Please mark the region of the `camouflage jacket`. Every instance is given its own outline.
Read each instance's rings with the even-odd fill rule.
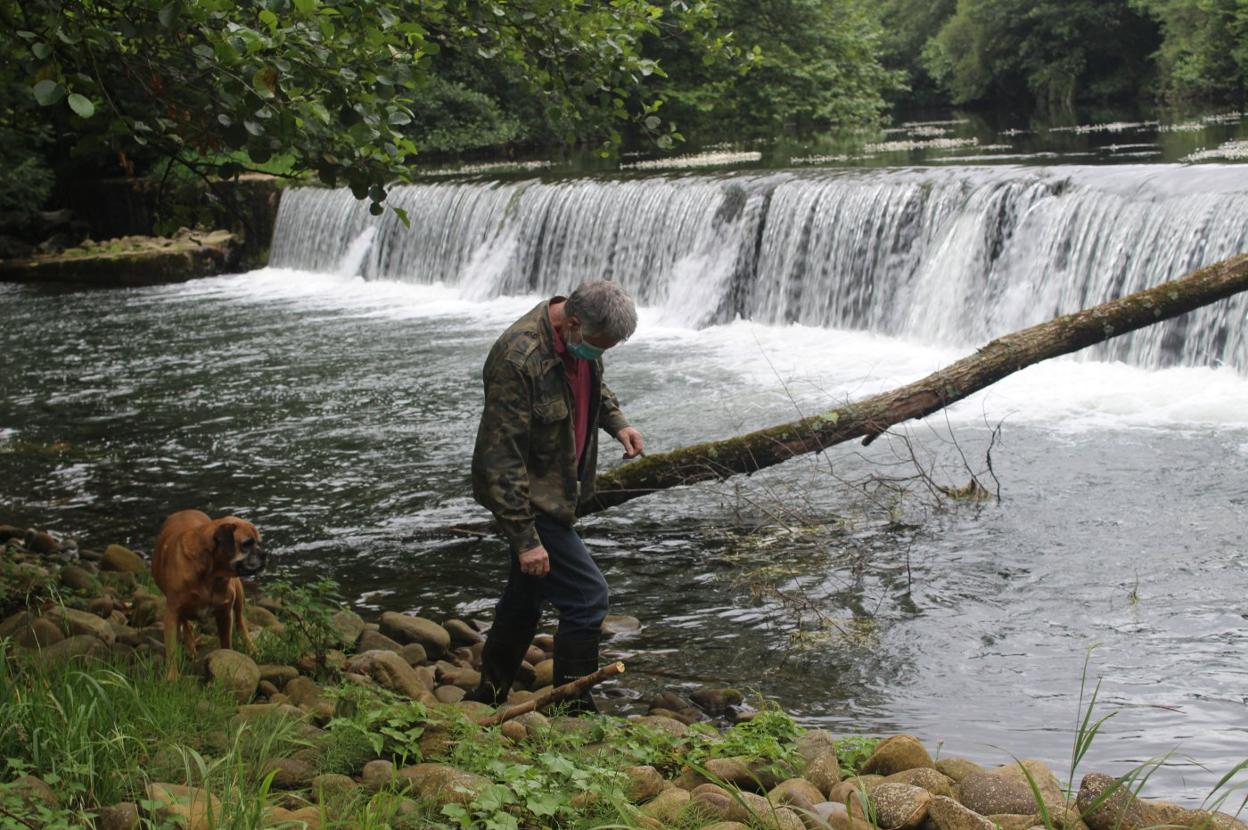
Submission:
[[[485,401],[472,461],[473,498],[493,513],[515,553],[541,545],[534,523],[535,513],[541,512],[570,527],[575,522],[577,505],[593,496],[597,451],[597,426],[614,435],[628,425],[613,394],[602,380],[602,360],[592,362],[589,431],[581,463],[577,468],[571,393],[561,358],[556,354],[548,307],[556,298],[540,303],[502,334],[490,351],[483,370]]]

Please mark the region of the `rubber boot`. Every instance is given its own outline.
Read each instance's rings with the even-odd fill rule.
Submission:
[[[569,633],[557,631],[554,642],[553,664],[553,683],[555,687],[597,671],[599,667],[599,647],[601,632],[596,630],[591,632],[583,632]],[[585,689],[578,697],[571,699],[564,704],[566,714],[577,716],[585,714],[597,714],[599,711],[594,702],[589,689]]]
[[[535,632],[532,628],[521,631],[504,628],[496,625],[491,628],[482,652],[481,680],[477,688],[465,695],[464,700],[479,702],[497,707],[507,699],[518,671]]]

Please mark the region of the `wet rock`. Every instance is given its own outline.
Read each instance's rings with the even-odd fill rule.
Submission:
[[[356,645],[357,651],[372,651],[376,650],[391,651],[397,653],[403,648],[402,644],[383,634],[378,631],[370,630],[365,630],[361,634]]]
[[[61,584],[70,590],[89,594],[93,594],[99,591],[101,586],[98,579],[90,571],[76,565],[67,565],[60,568],[59,579]]]
[[[661,821],[664,825],[675,823],[678,816],[691,800],[691,792],[678,788],[671,788],[663,791],[652,800],[640,807],[640,813],[644,816]]]
[[[1090,830],[1141,830],[1152,827],[1195,828],[1202,830],[1246,830],[1248,824],[1225,813],[1190,809],[1166,802],[1140,799],[1131,792],[1130,787],[1107,775],[1092,772],[1082,780],[1076,803]]]
[[[716,717],[726,714],[730,708],[743,702],[744,696],[738,690],[730,688],[716,688],[706,687],[692,692],[690,697],[693,702],[709,715]]]
[[[933,795],[940,795],[957,799],[957,787],[951,779],[934,769],[926,767],[910,769],[886,777],[882,783],[897,783],[906,784],[924,789]]]
[[[982,815],[964,806],[953,799],[942,796],[934,796],[928,804],[928,815],[930,822],[936,826],[937,830],[996,830],[996,825]]]
[[[793,806],[805,811],[812,811],[814,805],[824,800],[823,793],[812,783],[802,778],[792,778],[778,784],[770,790],[767,797],[773,804]]]
[[[536,671],[533,665],[524,660],[517,671],[515,684],[528,689],[536,688]]]
[[[353,647],[365,629],[365,622],[359,615],[346,609],[338,610],[331,618],[330,624],[334,630],[339,643],[345,647]]]
[[[628,767],[624,771],[630,781],[626,789],[626,796],[633,804],[651,800],[664,790],[664,780],[660,773],[652,766],[644,765]]]
[[[17,633],[15,640],[20,646],[29,649],[45,648],[56,643],[63,641],[65,637],[59,626],[44,617],[35,617],[29,621],[28,625]]]
[[[159,819],[175,819],[187,830],[209,830],[215,822],[215,817],[221,816],[221,803],[215,796],[199,788],[167,783],[151,783],[146,786],[147,799],[162,805],[156,810]]]
[[[444,627],[450,636],[450,641],[453,646],[471,646],[477,643],[484,642],[484,638],[475,628],[465,621],[457,619],[446,620]]]
[[[878,774],[886,776],[906,770],[921,767],[935,767],[928,752],[914,735],[900,734],[889,738],[879,744],[860,770],[862,774]]]
[[[381,632],[402,644],[417,643],[423,646],[428,654],[435,659],[440,658],[450,647],[450,636],[445,628],[433,621],[420,617],[392,612],[382,613],[380,621]]]
[[[299,676],[298,671],[294,668],[290,666],[277,664],[266,664],[258,666],[261,679],[270,682],[280,690],[290,681]]]
[[[117,544],[111,544],[105,550],[100,564],[101,570],[135,574],[141,573],[146,570],[146,565],[142,557],[125,547]]]
[[[932,795],[927,790],[904,783],[891,783],[883,782],[872,793],[877,825],[883,830],[915,830],[926,818]]]
[[[430,763],[423,763],[397,770],[398,779],[410,782],[414,791],[420,798],[429,800],[438,805],[452,804],[471,805],[491,782],[485,777],[444,764]]]
[[[625,615],[607,615],[602,624],[602,636],[604,640],[626,635],[637,634],[641,629],[641,624],[638,618]]]
[[[41,658],[47,666],[60,666],[70,662],[87,661],[101,661],[106,659],[110,652],[110,645],[97,637],[90,635],[74,635],[41,650]]]
[[[240,704],[249,702],[255,695],[260,679],[259,667],[249,656],[229,649],[218,649],[208,654],[204,664],[206,677],[212,682],[219,683],[231,691]]]
[[[374,760],[366,763],[361,771],[361,786],[366,790],[374,793],[389,787],[395,779],[395,766],[390,760]]]
[[[348,671],[369,676],[380,685],[414,700],[418,700],[427,702],[431,700],[430,692],[417,673],[404,659],[394,652],[377,650],[352,656],[347,665]]]
[[[137,830],[140,826],[140,817],[137,804],[131,802],[120,802],[120,803],[96,809],[95,830]]]
[[[966,776],[959,784],[959,799],[964,806],[982,815],[1003,814],[1034,814],[1039,810],[1031,788],[1023,771],[1024,766],[1034,780],[1046,804],[1056,809],[1064,802],[1058,782],[1049,769],[1041,761],[1025,760],[1017,764],[1013,764]]]
[[[554,645],[554,639],[552,635],[543,633],[535,636],[532,641],[533,645],[546,652],[552,652]]]
[[[943,758],[935,762],[935,768],[956,783],[973,773],[988,772],[986,768],[968,759],[959,757]]]
[[[345,775],[330,773],[323,773],[312,778],[309,785],[312,794],[316,801],[323,804],[350,797],[359,787],[351,777]]]

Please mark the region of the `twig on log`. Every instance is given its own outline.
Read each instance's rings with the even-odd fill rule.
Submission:
[[[479,725],[485,727],[494,726],[516,717],[532,712],[558,702],[579,696],[581,692],[625,671],[623,662],[616,662],[601,668],[595,672],[571,681],[560,686],[545,689],[526,702],[501,709],[494,714],[479,721]]]

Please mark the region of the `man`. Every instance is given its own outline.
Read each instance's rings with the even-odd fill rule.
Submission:
[[[608,608],[608,584],[573,527],[578,504],[594,494],[598,426],[622,443],[626,459],[643,453],[643,436],[626,422],[615,397],[602,380],[602,353],[633,335],[638,317],[632,300],[617,284],[602,279],[583,283],[571,295],[542,302],[503,333],[491,349],[483,370],[485,402],[473,456],[472,473],[474,498],[493,513],[511,548],[509,576],[484,648],[481,684],[466,698],[497,706],[505,700],[538,624],[543,603],[549,601],[561,615],[554,642],[554,683],[558,685],[597,670],[601,625]],[[571,704],[575,712],[597,712],[588,690]]]

